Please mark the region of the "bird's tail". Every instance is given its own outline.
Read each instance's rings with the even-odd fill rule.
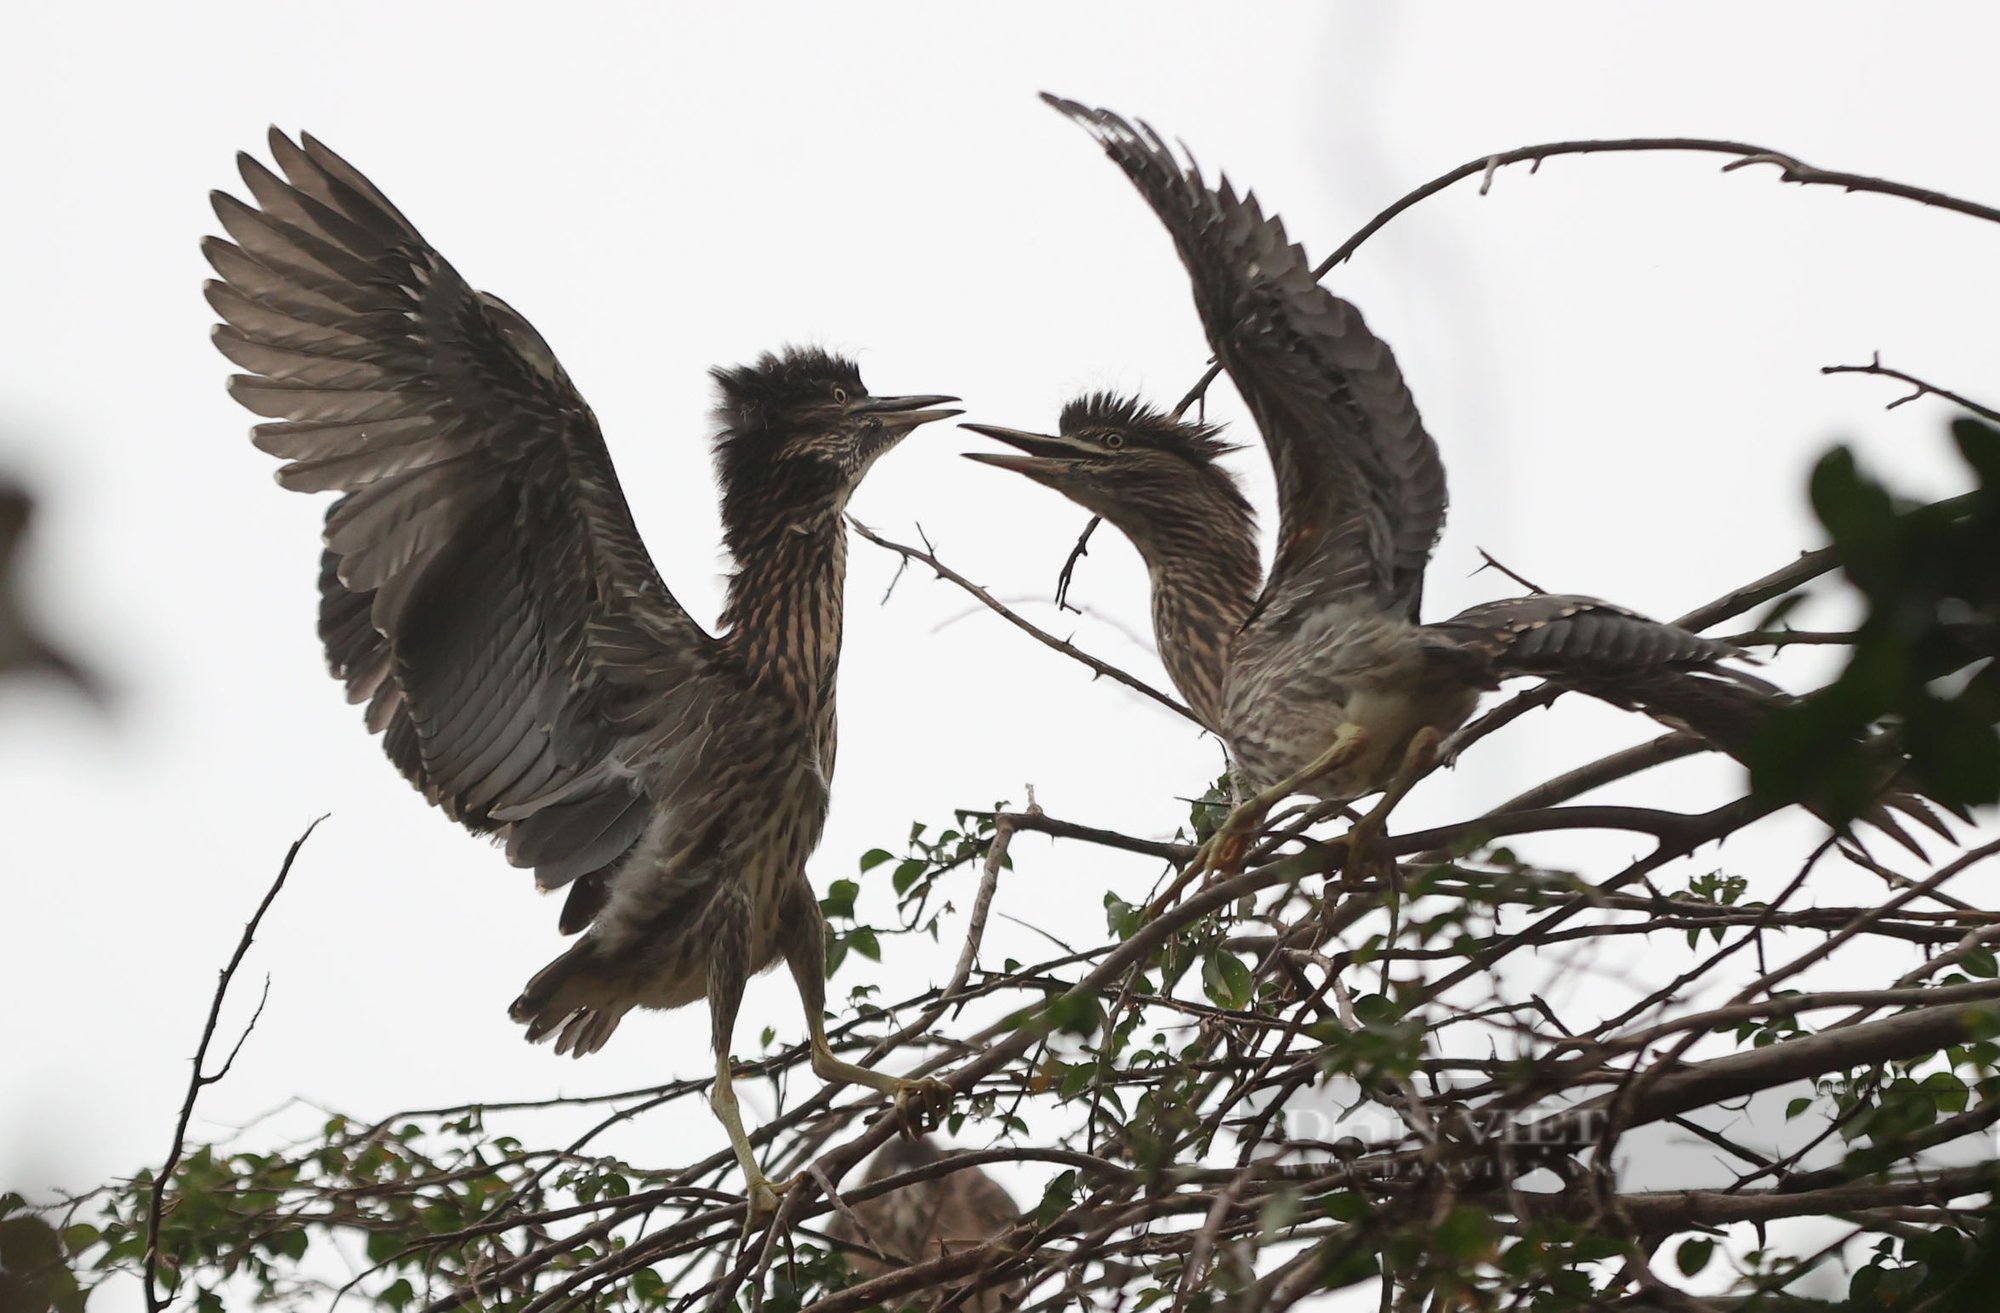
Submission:
[[[604,976],[593,939],[585,938],[537,973],[508,1008],[511,1019],[526,1026],[528,1041],[537,1043],[554,1036],[556,1053],[582,1056],[602,1048],[634,1002]]]
[[[1473,607],[1438,626],[1467,649],[1484,655],[1496,673],[1535,675],[1691,732],[1746,766],[1752,745],[1773,712],[1791,702],[1791,695],[1753,674],[1720,663],[1745,657],[1736,647],[1584,596],[1538,595]],[[1883,764],[1874,801],[1856,817],[1922,858],[1925,853],[1904,822],[1912,821],[1949,841],[1954,837],[1937,804],[1909,788],[1886,743],[1854,743],[1854,751],[1881,753]]]
[[[1773,712],[1793,701],[1791,696],[1739,671],[1660,671],[1613,688],[1610,700],[1621,701],[1674,727],[1686,729],[1747,766],[1752,746]],[[1945,812],[1966,819],[1956,809],[1942,806],[1910,788],[1887,739],[1853,742],[1852,751],[1875,755],[1881,763],[1871,802],[1854,819],[1878,830],[1920,858],[1925,852],[1905,822],[1913,822],[1950,842],[1955,838],[1945,819]],[[1814,813],[1831,822],[1817,807],[1806,804]],[[1582,691],[1599,692],[1585,684]]]

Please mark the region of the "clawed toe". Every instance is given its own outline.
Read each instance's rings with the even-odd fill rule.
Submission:
[[[1238,873],[1249,848],[1251,838],[1250,825],[1240,829],[1226,828],[1218,835],[1212,863],[1214,879],[1226,879]]]
[[[912,1138],[939,1128],[952,1103],[952,1090],[946,1083],[933,1078],[903,1081],[894,1092],[894,1103],[904,1134]]]
[[[1386,836],[1381,826],[1364,820],[1351,827],[1346,837],[1347,850],[1343,865],[1343,873],[1350,884],[1385,874],[1393,865],[1393,860],[1385,847]]]
[[[759,1173],[748,1181],[746,1189],[746,1210],[743,1227],[743,1237],[747,1238],[770,1221],[775,1214],[782,1196],[796,1181],[776,1184]]]

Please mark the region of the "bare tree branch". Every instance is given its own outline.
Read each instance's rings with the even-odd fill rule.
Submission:
[[[988,592],[945,565],[932,553],[889,540],[850,516],[850,525],[866,540],[910,560],[916,560],[930,567],[939,577],[959,588],[1036,640],[1086,666],[1098,675],[1109,678],[1192,720],[1194,714],[1177,699],[1052,635],[1023,618],[995,598]]]
[[[186,1134],[200,1090],[224,1078],[264,1008],[262,1000],[221,1069],[210,1075],[203,1068],[219,1022],[221,1010],[231,983],[251,945],[260,923],[284,886],[302,846],[325,817],[316,818],[290,846],[276,876],[244,928],[232,956],[221,970],[191,1067],[190,1076],[170,1148],[151,1186],[143,1267],[144,1294],[149,1313],[156,1313],[168,1305],[158,1290],[159,1238],[166,1192],[184,1151]]]
[[[1866,374],[1897,380],[1912,386],[1912,392],[1887,404],[1886,409],[1894,409],[1927,395],[1937,396],[1993,422],[2000,422],[2000,411],[1928,382],[1914,375],[1881,365],[1880,352],[1875,352],[1868,365],[1845,365],[1823,366],[1820,372],[1824,375],[1847,374]]]

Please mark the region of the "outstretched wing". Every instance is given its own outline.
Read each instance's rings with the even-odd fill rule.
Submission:
[[[1045,95],[1050,104],[1089,130],[1140,191],[1171,234],[1193,284],[1194,300],[1209,342],[1257,421],[1273,461],[1281,507],[1277,557],[1259,609],[1276,598],[1313,604],[1340,597],[1364,597],[1393,614],[1415,619],[1420,604],[1423,572],[1442,526],[1446,503],[1444,467],[1387,345],[1369,331],[1357,309],[1319,285],[1301,248],[1288,240],[1278,217],[1266,217],[1252,194],[1236,195],[1225,178],[1210,189],[1190,160],[1185,169],[1149,125],[1134,126],[1115,114]]]
[[[701,682],[727,677],[714,659],[716,646],[667,591],[640,542],[594,417],[534,328],[500,300],[472,289],[362,174],[307,134],[296,144],[273,128],[268,142],[283,178],[245,154],[238,161],[254,205],[217,192],[214,207],[232,242],[210,237],[203,248],[220,279],[207,284],[219,350],[247,372],[231,378],[231,395],[270,422],[255,427],[256,446],[287,461],[278,478],[288,489],[343,492],[326,517],[319,626],[330,664],[398,767],[431,801],[474,832],[502,832],[515,864],[534,867],[544,888],[589,876],[617,860],[639,837],[652,810],[633,765],[644,729]]]

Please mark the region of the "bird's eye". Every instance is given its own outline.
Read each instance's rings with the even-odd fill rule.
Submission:
[[[834,386],[832,393],[833,398],[836,403],[845,403],[849,397],[847,391],[844,387],[838,386]]]
[[[1115,432],[1104,436],[1103,442],[1106,447],[1114,450],[1122,448],[1125,444],[1124,438]]]

